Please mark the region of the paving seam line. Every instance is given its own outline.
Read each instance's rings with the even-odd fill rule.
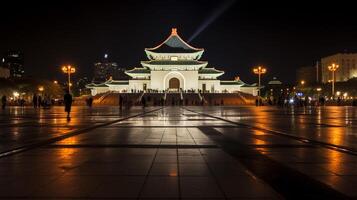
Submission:
[[[273,130],[259,127],[233,121],[219,117],[192,110],[187,108],[182,108],[184,109],[191,112],[205,116],[213,118],[227,122],[233,124],[246,127],[247,128],[251,128],[257,130],[266,131],[272,134],[286,137],[300,141],[307,144],[317,145],[325,148],[335,150],[344,153],[357,156],[357,151],[356,149],[344,146],[332,144],[324,142],[314,140],[296,136],[291,135],[277,130]]]

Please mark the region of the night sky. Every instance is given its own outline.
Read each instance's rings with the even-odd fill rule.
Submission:
[[[348,1],[341,1],[312,3],[308,1],[287,1],[283,3],[279,1],[249,1],[212,1],[202,0],[128,1],[96,1],[97,3],[87,1],[67,2],[53,1],[46,3],[42,1],[27,3],[19,1],[2,5],[1,13],[0,52],[11,50],[19,50],[25,53],[25,71],[29,76],[53,79],[63,77],[59,66],[66,64],[71,64],[77,67],[76,79],[85,76],[91,77],[93,63],[101,60],[105,53],[109,54],[110,60],[117,62],[119,66],[128,68],[139,67],[141,60],[146,60],[144,48],[157,46],[169,35],[172,27],[177,27],[179,33],[183,39],[187,40],[199,30],[204,29],[190,43],[195,47],[201,47],[206,49],[202,60],[207,60],[209,65],[225,71],[224,79],[231,79],[235,76],[240,76],[243,81],[252,82],[257,79],[252,73],[252,67],[256,65],[265,65],[268,70],[267,79],[276,76],[284,82],[293,82],[295,78],[295,70],[299,67],[313,64],[321,57],[340,52],[357,52],[357,13],[353,4]]]

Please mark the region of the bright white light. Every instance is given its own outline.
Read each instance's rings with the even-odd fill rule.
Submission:
[[[336,94],[338,96],[342,93],[339,91],[337,91]]]
[[[348,93],[346,91],[343,95],[344,98],[345,96],[345,99],[348,95]]]
[[[108,54],[106,54],[105,53],[104,58],[108,58]]]
[[[13,96],[16,98],[17,97],[19,97],[19,93],[17,92],[13,92]]]
[[[292,97],[289,101],[290,104],[293,104],[294,103],[294,99]]]

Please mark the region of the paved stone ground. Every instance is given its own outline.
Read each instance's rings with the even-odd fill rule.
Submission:
[[[62,108],[35,111],[31,108],[12,108],[0,113],[0,198],[5,199],[170,199],[274,199],[295,198],[332,199],[357,197],[357,179],[356,133],[357,108],[334,107],[303,109],[278,109],[274,107],[186,107],[146,108],[147,113],[129,118],[144,112],[142,108],[120,111],[114,107],[95,107],[91,109],[83,107],[74,107],[71,121],[67,121]],[[12,150],[19,147],[26,147],[21,153],[11,154]],[[91,129],[87,128],[109,122],[113,123]],[[51,138],[63,137],[55,143]],[[78,133],[65,136],[74,131]],[[212,116],[201,115],[201,112]],[[331,145],[336,145],[334,150]]]

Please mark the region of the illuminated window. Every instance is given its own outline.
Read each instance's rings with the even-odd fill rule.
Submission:
[[[171,59],[171,61],[177,61],[178,59],[178,57],[177,56],[173,56],[169,59]]]

